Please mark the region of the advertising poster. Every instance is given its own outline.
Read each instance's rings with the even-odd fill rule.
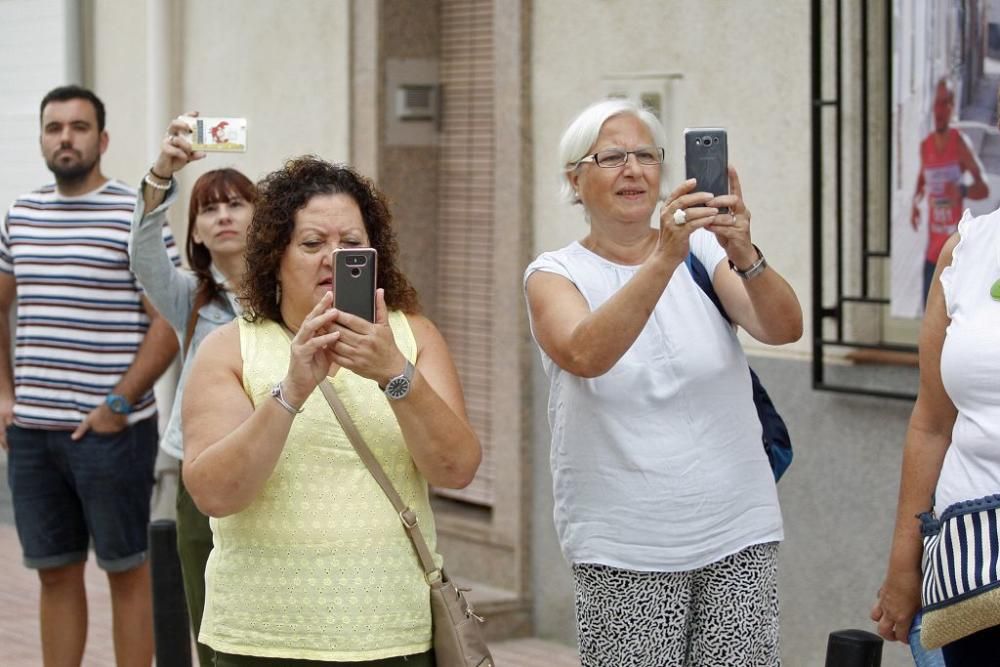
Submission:
[[[997,97],[1000,84],[1000,0],[921,0],[914,2],[897,0],[893,3],[892,166],[893,191],[891,254],[891,315],[898,318],[920,318],[939,252],[967,209],[973,216],[990,212],[1000,203],[1000,133],[997,129]]]

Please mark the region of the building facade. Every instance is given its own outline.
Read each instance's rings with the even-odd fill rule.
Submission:
[[[809,385],[811,235],[809,2],[698,0],[164,0],[44,0],[68,45],[64,67],[25,90],[29,117],[46,89],[73,79],[94,88],[106,102],[111,140],[104,173],[137,184],[157,148],[168,118],[186,111],[248,118],[248,153],[210,157],[181,173],[182,200],[201,171],[231,165],[258,179],[290,157],[306,153],[352,164],[387,191],[397,220],[404,268],[416,284],[428,315],[441,327],[459,366],[472,420],[487,450],[480,476],[467,491],[436,494],[440,544],[451,570],[476,588],[492,637],[532,635],[573,643],[573,604],[569,570],[555,542],[548,463],[547,386],[528,328],[520,281],[530,259],[587,234],[581,211],[559,202],[557,146],[562,129],[585,105],[612,94],[635,97],[658,111],[673,143],[667,146],[670,184],[682,180],[681,132],[690,125],[727,127],[730,161],[739,168],[757,244],[794,287],[806,315],[807,331],[798,343],[774,350],[746,340],[746,349],[791,427],[797,460],[779,487],[787,526],[780,567],[784,654],[789,665],[820,664],[829,632],[850,627],[871,629],[868,612],[883,574],[892,529],[901,447],[910,405],[900,402],[816,393]],[[886,648],[885,665],[906,665],[903,648]],[[184,211],[172,211],[175,234],[183,235]],[[7,0],[0,11],[30,4],[24,0]]]

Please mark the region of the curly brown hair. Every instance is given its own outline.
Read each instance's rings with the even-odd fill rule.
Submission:
[[[288,160],[282,168],[267,175],[257,185],[258,194],[254,214],[248,232],[246,254],[247,267],[242,296],[249,321],[266,319],[283,322],[277,297],[280,263],[292,237],[295,214],[317,195],[346,194],[358,205],[371,246],[378,252],[377,285],[385,289],[386,308],[412,314],[420,313],[418,294],[398,266],[398,244],[386,198],[371,181],[344,164],[332,164],[310,154]]]

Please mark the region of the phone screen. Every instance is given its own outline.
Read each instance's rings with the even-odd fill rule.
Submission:
[[[358,248],[356,249],[338,249],[333,252],[333,278],[334,306],[339,310],[353,314],[374,323],[375,317],[375,295],[377,271],[377,252],[371,248]]]

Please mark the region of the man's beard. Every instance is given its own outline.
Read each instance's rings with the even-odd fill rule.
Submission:
[[[47,168],[52,172],[55,177],[56,181],[59,185],[74,185],[85,181],[90,174],[97,163],[97,159],[89,163],[81,161],[74,162],[66,165],[60,164],[57,157],[51,160],[46,161]]]

